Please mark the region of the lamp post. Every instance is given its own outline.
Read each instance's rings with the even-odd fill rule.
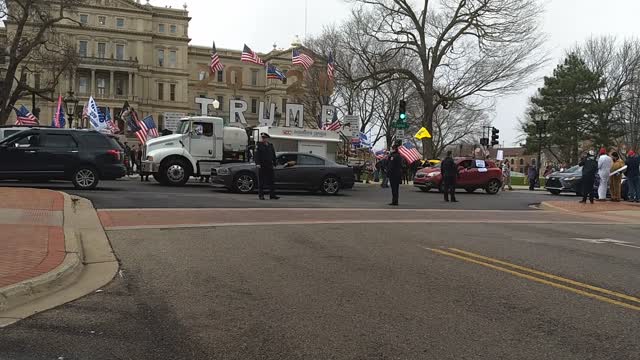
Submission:
[[[73,129],[73,119],[76,112],[77,106],[79,101],[76,96],[75,98],[74,92],[70,89],[67,94],[63,99],[63,100],[65,107],[66,112],[69,118],[69,127]],[[74,128],[78,128],[77,120],[76,122],[76,127]]]

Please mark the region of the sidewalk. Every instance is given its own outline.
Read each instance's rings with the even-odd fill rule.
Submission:
[[[605,218],[611,220],[627,223],[640,223],[640,204],[621,201],[617,202],[608,201],[583,204],[577,199],[572,201],[546,201],[541,203],[541,208],[552,211],[559,211],[583,215],[595,218]]]
[[[58,267],[63,261],[66,254],[63,226],[63,214],[64,198],[61,193],[47,190],[0,188],[0,197],[2,201],[0,211],[0,289],[44,274]]]

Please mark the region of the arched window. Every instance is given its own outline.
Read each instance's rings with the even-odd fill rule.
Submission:
[[[519,161],[520,166],[523,166],[524,164],[524,159],[521,158]]]
[[[515,162],[513,158],[511,159],[510,160],[511,165],[514,165]]]
[[[536,159],[532,159],[532,165],[536,165]]]

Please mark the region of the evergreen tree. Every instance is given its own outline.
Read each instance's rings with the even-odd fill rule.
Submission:
[[[571,164],[577,163],[580,157],[581,145],[586,140],[601,144],[605,143],[604,137],[610,137],[609,131],[601,129],[606,122],[600,121],[607,102],[596,102],[593,97],[604,85],[604,81],[600,75],[589,70],[584,61],[574,53],[568,55],[564,62],[555,69],[552,76],[544,78],[544,87],[538,90],[538,94],[530,101],[537,109],[537,115],[527,114],[534,120],[542,120],[546,121],[545,142],[546,147],[558,147],[561,159]],[[538,139],[539,127],[530,125],[523,128],[528,139]]]

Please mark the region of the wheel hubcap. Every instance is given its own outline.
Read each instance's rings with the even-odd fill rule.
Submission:
[[[493,192],[497,192],[499,188],[499,183],[498,183],[494,181],[493,183],[492,181],[489,187],[490,191]]]
[[[326,193],[332,194],[338,191],[338,184],[337,180],[333,178],[329,178],[324,181],[323,188],[324,189]]]
[[[95,181],[95,177],[94,173],[90,170],[86,169],[84,169],[77,172],[75,180],[82,187],[89,187],[93,185]]]
[[[179,165],[171,165],[168,170],[167,173],[167,177],[172,181],[178,182],[183,180],[182,179],[184,178],[185,174],[183,167]]]
[[[238,189],[242,192],[248,192],[252,190],[254,186],[254,181],[252,177],[247,175],[243,175],[239,177],[237,181],[237,185]]]

